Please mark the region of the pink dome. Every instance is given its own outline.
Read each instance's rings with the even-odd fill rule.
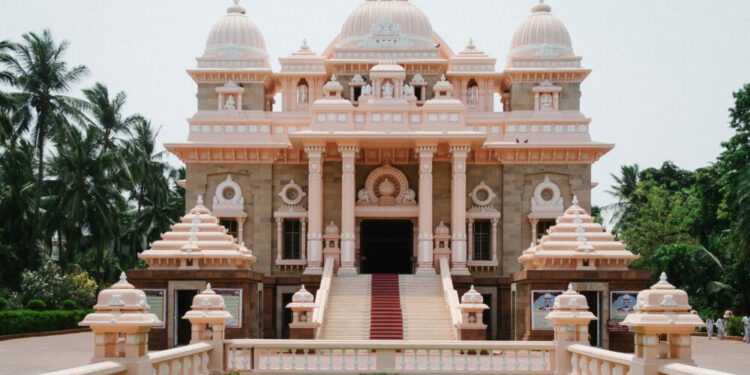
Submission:
[[[378,25],[388,22],[400,26],[401,32],[409,42],[413,43],[415,47],[433,47],[433,31],[430,21],[422,11],[407,0],[367,0],[352,12],[343,25],[340,35],[339,47],[348,48],[355,48],[364,42],[371,33],[374,25]]]
[[[245,8],[238,5],[239,0],[235,0],[235,5],[228,8],[226,15],[216,23],[210,32],[207,42],[204,58],[209,57],[214,58],[218,57],[263,60],[267,58],[266,46],[263,35],[258,27],[247,17]]]
[[[511,55],[518,56],[562,57],[573,56],[573,52],[571,39],[568,30],[558,18],[551,14],[551,7],[545,4],[540,0],[541,3],[532,8],[532,13],[518,28],[513,38],[511,46]]]

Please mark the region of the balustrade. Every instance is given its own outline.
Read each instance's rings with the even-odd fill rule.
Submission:
[[[630,365],[634,356],[631,354],[626,354],[590,347],[585,345],[577,344],[569,347],[568,350],[571,354],[571,366],[572,368],[571,375],[625,375],[629,373],[630,369]]]
[[[177,348],[151,353],[148,356],[155,375],[191,375],[208,374],[208,369],[209,353],[212,349],[212,346],[206,343],[199,343]]]
[[[226,345],[226,359],[225,366],[228,371],[235,370],[245,373],[258,372],[263,373],[297,371],[333,372],[352,371],[362,372],[385,371],[396,371],[400,373],[412,373],[428,371],[439,372],[466,371],[492,373],[502,372],[509,373],[552,374],[554,369],[553,358],[554,345],[550,342],[448,342],[370,341],[303,341],[281,340],[227,340]]]

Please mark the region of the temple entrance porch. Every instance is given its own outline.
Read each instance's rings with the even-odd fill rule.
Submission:
[[[363,220],[360,225],[360,272],[366,274],[413,274],[413,244],[413,223],[409,220]]]

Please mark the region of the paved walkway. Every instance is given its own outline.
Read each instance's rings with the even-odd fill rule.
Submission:
[[[709,341],[706,337],[693,337],[693,348],[692,352],[696,365],[710,369],[722,371],[740,375],[741,374],[748,374],[750,366],[750,344],[746,344],[740,341],[728,340],[719,340],[715,338]]]
[[[0,341],[0,374],[22,374],[26,375],[39,374],[88,364],[93,354],[93,334],[89,332],[72,334]],[[729,340],[720,341],[716,339],[710,341],[704,337],[693,337],[693,356],[698,366],[736,374],[747,374],[750,367],[750,344]]]
[[[81,333],[0,341],[0,374],[21,374],[28,375],[45,373],[88,364],[93,356],[94,345],[93,332]]]

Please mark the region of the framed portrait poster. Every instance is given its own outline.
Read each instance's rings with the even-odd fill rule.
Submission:
[[[233,317],[227,321],[225,326],[229,328],[241,328],[242,324],[242,306],[243,302],[242,295],[242,289],[215,288],[214,291],[223,297],[225,304],[225,308]]]
[[[166,289],[142,289],[146,296],[146,302],[149,307],[148,312],[156,315],[158,319],[163,323],[157,326],[152,327],[156,329],[161,328],[165,328],[164,321],[165,323],[166,309],[166,303],[165,299],[166,295]]]
[[[553,310],[555,297],[562,294],[563,290],[535,290],[531,292],[531,330],[553,330],[554,326],[552,322],[546,319],[547,314]]]

